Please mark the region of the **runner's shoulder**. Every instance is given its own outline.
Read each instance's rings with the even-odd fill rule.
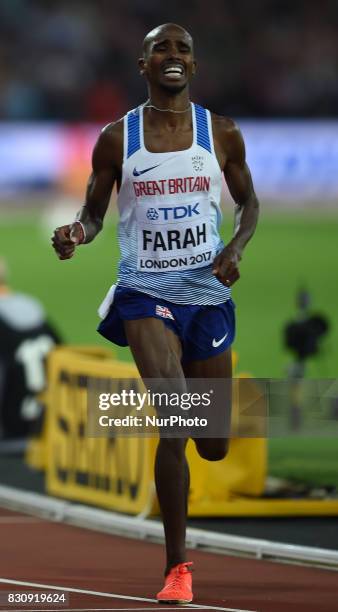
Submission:
[[[110,143],[115,145],[123,143],[123,117],[114,122],[109,123],[102,128],[99,138],[104,142]]]
[[[219,115],[211,112],[211,116],[213,128],[216,133],[225,136],[225,135],[230,136],[235,136],[241,133],[238,126],[234,120],[226,116]]]
[[[214,113],[211,113],[212,122],[214,138],[225,152],[228,158],[233,156],[236,150],[241,150],[243,147],[243,138],[239,127],[235,121],[229,117],[218,115]]]
[[[101,131],[97,140],[94,151],[96,159],[100,160],[104,163],[113,163],[117,168],[122,164],[123,152],[123,118],[106,125]]]

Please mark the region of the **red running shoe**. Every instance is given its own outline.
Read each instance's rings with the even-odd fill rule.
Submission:
[[[191,566],[194,564],[191,562],[185,562],[174,566],[166,577],[164,587],[157,595],[158,602],[170,604],[184,604],[189,603],[193,600],[192,585],[192,573]]]

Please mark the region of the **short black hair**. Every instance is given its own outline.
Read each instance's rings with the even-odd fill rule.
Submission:
[[[160,32],[169,29],[174,29],[181,30],[188,37],[191,42],[191,47],[193,47],[193,41],[192,37],[188,31],[183,27],[177,24],[173,23],[166,23],[158,26],[153,29],[149,32],[148,32],[143,41],[143,55],[146,56],[149,50],[149,48],[154,39],[158,36]]]

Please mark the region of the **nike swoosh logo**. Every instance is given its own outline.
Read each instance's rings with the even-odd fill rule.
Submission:
[[[213,339],[212,344],[213,347],[216,348],[222,344],[225,340],[227,337],[229,332],[228,332],[219,340]]]
[[[157,168],[157,167],[162,164],[158,164],[152,167],[147,168],[143,170],[138,171],[136,168],[137,167],[134,167],[133,174],[135,177],[139,176],[153,169]]]

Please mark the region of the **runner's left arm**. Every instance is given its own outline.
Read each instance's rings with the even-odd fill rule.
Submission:
[[[102,131],[94,148],[92,159],[92,172],[88,180],[85,203],[77,215],[73,223],[56,228],[52,238],[52,244],[60,260],[70,259],[73,255],[77,245],[91,242],[102,229],[103,221],[109,202],[114,183],[118,180],[120,172],[118,159],[121,154],[120,129],[112,124]]]
[[[235,220],[233,237],[220,254],[216,256],[213,266],[213,274],[225,285],[232,285],[239,277],[238,264],[242,256],[243,250],[254,233],[257,224],[259,209],[259,203],[254,189],[250,171],[245,159],[245,145],[240,131],[235,124],[226,130],[225,142],[226,152],[226,161],[224,169],[224,176],[235,205]]]

